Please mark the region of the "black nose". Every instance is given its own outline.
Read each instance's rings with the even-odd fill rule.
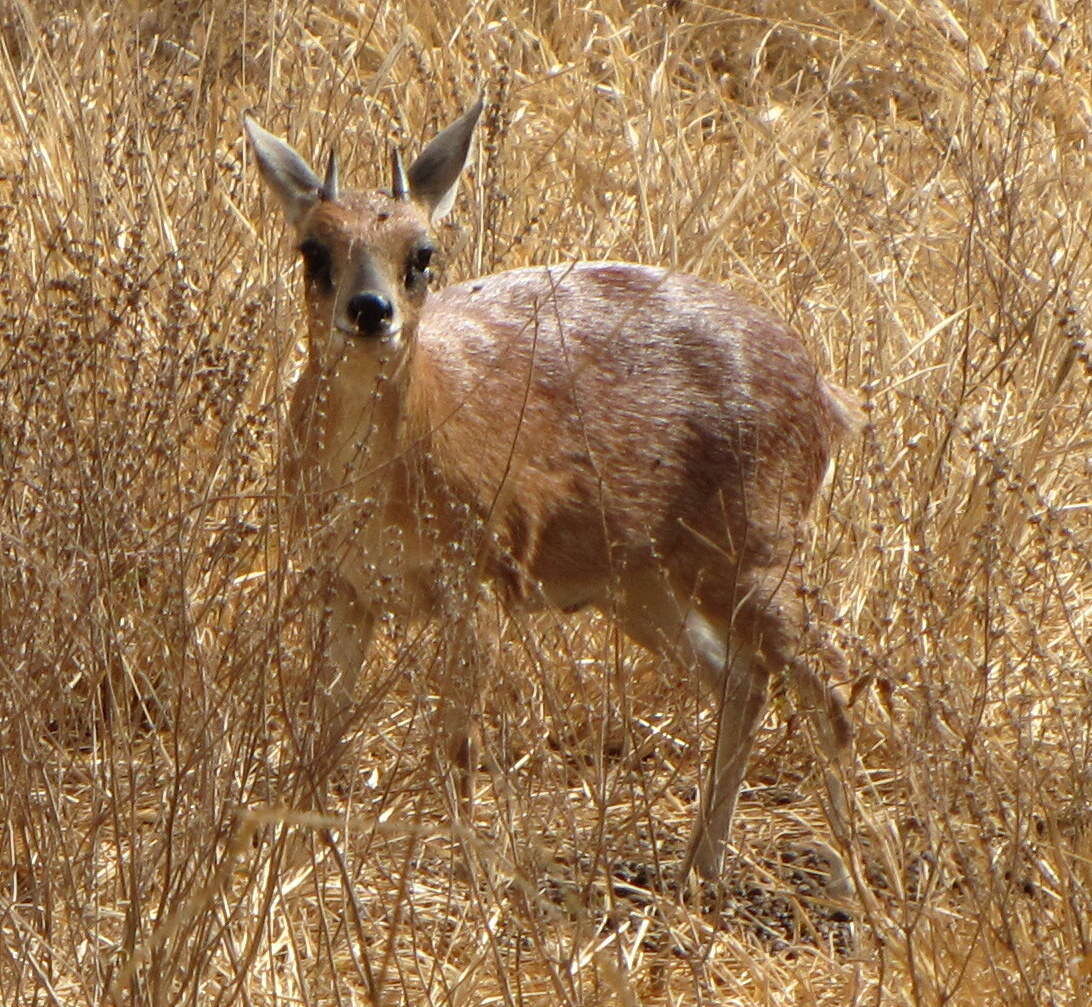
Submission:
[[[391,302],[381,294],[374,292],[354,294],[349,300],[346,308],[349,319],[357,328],[361,335],[370,336],[381,335],[386,331],[393,316],[393,308]]]

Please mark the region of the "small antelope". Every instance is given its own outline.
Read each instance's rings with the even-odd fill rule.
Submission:
[[[361,667],[378,618],[454,617],[468,636],[474,598],[484,582],[510,611],[599,609],[639,644],[699,674],[719,712],[715,749],[682,873],[719,876],[736,800],[773,672],[785,671],[831,753],[847,746],[851,732],[842,702],[800,655],[806,632],[797,559],[805,515],[827,472],[834,447],[856,424],[852,397],[823,378],[798,336],[768,313],[715,283],[650,266],[615,261],[514,269],[429,293],[434,225],[450,211],[482,108],[482,100],[431,141],[406,172],[394,154],[390,190],[365,193],[341,189],[334,154],[322,180],[291,147],[247,118],[244,125],[260,170],[294,230],[303,262],[309,357],[291,400],[287,487],[304,530],[330,533],[322,560],[331,572],[332,655],[345,683]],[[472,768],[469,702],[464,696],[443,715],[449,748],[465,793]],[[845,663],[830,643],[811,648],[828,662]],[[321,519],[306,517],[307,505],[325,506]]]

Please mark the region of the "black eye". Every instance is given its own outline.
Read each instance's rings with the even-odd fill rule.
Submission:
[[[304,268],[306,280],[310,283],[315,283],[326,290],[333,289],[330,253],[326,246],[314,238],[308,238],[299,245],[298,249],[304,260]]]
[[[422,281],[427,282],[429,275],[429,267],[434,251],[433,247],[421,246],[412,251],[407,264],[405,286],[410,287]]]

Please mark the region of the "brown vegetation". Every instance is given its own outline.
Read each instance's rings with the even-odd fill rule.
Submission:
[[[1092,376],[1089,341],[1092,197],[1092,19],[1083,3],[747,3],[464,4],[269,3],[53,6],[16,0],[3,8],[0,39],[0,1000],[4,1003],[803,1003],[1024,1004],[1084,1002],[1092,985],[1090,767]],[[709,723],[692,684],[667,678],[598,622],[496,624],[474,830],[454,832],[429,733],[428,665],[443,648],[442,624],[412,635],[392,624],[357,685],[348,761],[313,694],[326,629],[310,574],[281,536],[278,454],[286,394],[300,365],[298,275],[291,249],[258,233],[274,215],[244,152],[239,115],[246,109],[316,159],[335,140],[354,185],[381,182],[388,139],[413,150],[471,99],[482,81],[491,95],[478,154],[444,239],[448,280],[529,263],[589,257],[638,259],[724,279],[792,321],[838,383],[860,390],[869,422],[818,508],[808,594],[851,659],[858,738],[848,900],[827,876],[818,766],[804,726],[776,700],[752,762],[733,837],[739,855],[723,884],[678,893],[668,880],[683,843]]]

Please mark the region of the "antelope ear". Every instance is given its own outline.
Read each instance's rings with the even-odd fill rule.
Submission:
[[[305,214],[321,197],[323,183],[302,157],[285,142],[262,128],[248,116],[244,116],[244,127],[264,179],[281,204],[288,222],[295,226]]]
[[[428,211],[432,223],[436,223],[450,212],[455,198],[458,180],[469,159],[474,130],[483,109],[483,98],[479,97],[476,103],[460,118],[437,135],[426,147],[410,167],[407,175],[410,197]]]

